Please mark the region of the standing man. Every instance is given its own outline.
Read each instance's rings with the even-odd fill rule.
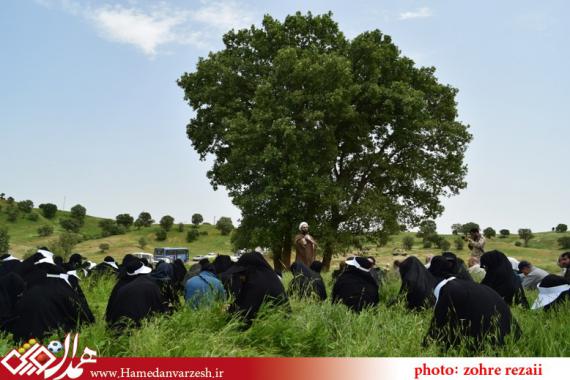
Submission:
[[[485,241],[486,243],[484,236],[482,236],[478,228],[473,228],[465,238],[468,244],[468,246],[471,250],[471,256],[475,257],[479,259],[485,253],[484,249]]]
[[[306,222],[302,222],[299,226],[300,233],[296,235],[294,241],[296,252],[296,257],[295,262],[302,262],[305,266],[310,267],[313,262],[316,258],[316,254],[317,244],[313,237],[309,235],[308,230],[309,226]]]

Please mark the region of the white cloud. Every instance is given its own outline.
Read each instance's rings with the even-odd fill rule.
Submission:
[[[158,54],[161,47],[170,44],[188,44],[202,48],[206,47],[215,35],[216,39],[229,29],[247,27],[253,23],[253,14],[236,2],[204,1],[197,7],[193,9],[170,8],[166,3],[158,3],[151,7],[145,7],[131,1],[130,6],[118,5],[107,5],[103,6],[74,0],[36,0],[37,3],[50,8],[57,7],[71,14],[85,18],[92,22],[104,38],[114,42],[132,45],[139,49],[146,55],[152,58]]]
[[[414,11],[410,11],[401,13],[399,19],[401,20],[405,20],[421,18],[428,18],[432,16],[432,11],[427,7],[422,7],[424,8],[419,8]]]

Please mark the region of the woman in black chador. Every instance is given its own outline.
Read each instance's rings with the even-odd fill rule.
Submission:
[[[544,308],[545,311],[553,309],[565,303],[570,303],[570,281],[563,277],[551,274],[549,274],[541,280],[538,286],[538,296],[533,305],[532,309]]]
[[[512,269],[512,265],[506,256],[501,252],[494,250],[481,255],[480,266],[486,270],[486,274],[481,283],[494,289],[505,301],[509,305],[515,303],[527,308],[529,307],[521,282]]]
[[[339,276],[335,282],[332,291],[333,302],[341,302],[355,312],[359,312],[368,307],[372,307],[378,305],[379,301],[379,288],[378,284],[370,274],[370,270],[373,264],[365,257],[350,257],[345,261],[346,265],[345,269]]]
[[[416,257],[410,256],[399,264],[399,271],[402,283],[400,290],[400,295],[406,295],[406,306],[412,310],[417,310],[426,307],[432,306],[434,302],[433,290],[436,284],[436,281],[434,277]]]
[[[248,324],[253,320],[264,302],[268,302],[274,305],[288,305],[288,299],[282,283],[277,275],[261,254],[257,252],[249,252],[241,256],[235,265],[229,269],[220,276],[228,286],[228,290],[235,299],[229,308],[229,312],[233,314],[240,314]]]
[[[289,295],[295,295],[301,298],[310,297],[316,297],[321,300],[326,300],[327,296],[324,282],[320,274],[308,268],[302,262],[294,262],[290,268],[294,277],[290,282],[288,290]]]
[[[448,264],[443,256],[437,256],[432,259],[429,270],[438,281],[434,291],[436,303],[433,317],[425,342],[430,339],[434,339],[448,348],[464,342],[470,350],[479,350],[484,342],[488,342],[492,344],[503,344],[505,336],[513,331],[516,335],[520,337],[520,328],[513,318],[507,303],[490,287],[471,281],[457,278],[450,273]]]

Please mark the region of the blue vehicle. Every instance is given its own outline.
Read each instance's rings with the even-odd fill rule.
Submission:
[[[168,258],[172,262],[177,259],[181,259],[184,263],[188,262],[189,258],[189,252],[188,248],[179,247],[175,248],[169,247],[163,247],[159,248],[154,248],[154,256],[155,260],[159,260],[162,258]]]

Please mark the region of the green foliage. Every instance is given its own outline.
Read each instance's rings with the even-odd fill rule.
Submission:
[[[451,243],[441,235],[435,235],[432,239],[432,240],[436,247],[442,250],[443,251],[447,251],[450,249],[451,245]]]
[[[184,230],[184,225],[181,221],[179,224],[178,222],[178,228],[177,226],[178,232],[183,232]]]
[[[79,222],[80,226],[83,226],[86,214],[86,208],[79,204],[77,204],[70,209],[70,213],[71,217]]]
[[[10,236],[7,228],[0,228],[0,254],[2,254],[7,253],[10,247]]]
[[[555,228],[555,232],[562,233],[566,232],[568,229],[567,225],[565,224],[559,223]]]
[[[570,236],[565,236],[557,239],[557,243],[558,243],[561,249],[570,249]]]
[[[455,250],[463,250],[464,248],[464,243],[465,243],[463,238],[458,236],[453,241]]]
[[[534,236],[532,233],[531,229],[525,228],[521,228],[523,229],[519,229],[518,232],[520,239],[522,239],[524,243],[524,246],[527,247],[530,240],[534,238]]]
[[[17,206],[20,211],[24,213],[30,213],[33,209],[34,204],[33,203],[31,200],[26,200],[18,202],[17,201]]]
[[[329,14],[317,16],[297,13],[280,21],[266,15],[260,27],[228,32],[224,37],[224,49],[199,60],[195,72],[183,74],[178,82],[195,114],[187,126],[187,134],[202,160],[211,155],[215,160],[208,175],[214,188],[224,185],[243,216],[238,234],[243,241],[268,240],[278,263],[281,253],[286,255],[299,222],[306,220],[323,248],[325,267],[331,258],[335,247],[348,243],[351,237],[365,232],[385,236],[399,230],[400,224],[417,225],[421,218],[438,216],[442,211],[441,196],[455,194],[465,187],[464,153],[471,138],[466,126],[457,121],[456,88],[438,83],[434,68],[417,68],[410,59],[403,57],[391,38],[377,30],[362,33],[349,41]]]
[[[107,243],[102,243],[99,245],[99,249],[101,253],[104,253],[110,249],[110,245]]]
[[[484,229],[483,234],[485,237],[485,238],[489,239],[494,237],[496,236],[496,232],[492,227],[488,227]]]
[[[462,226],[464,226],[460,223],[456,223],[451,226],[452,233],[453,235],[457,235],[458,233],[462,231]]]
[[[139,214],[139,215],[137,219],[135,220],[134,224],[137,229],[139,229],[142,227],[150,227],[155,222],[152,218],[150,213],[144,211]]]
[[[19,215],[19,211],[18,207],[13,204],[11,204],[6,207],[7,221],[13,223],[15,223],[17,220]]]
[[[431,220],[426,220],[421,222],[419,226],[419,230],[417,234],[418,237],[426,238],[431,236],[436,235],[437,227],[435,221]]]
[[[480,229],[480,225],[474,222],[469,222],[462,225],[460,232],[464,234],[468,234],[471,230],[476,229]]]
[[[408,235],[409,236],[404,236],[402,239],[402,247],[406,250],[411,250],[413,247],[414,243],[414,239],[413,237]]]
[[[51,225],[44,225],[40,227],[37,230],[38,235],[42,237],[50,236],[52,235],[54,231],[54,227]]]
[[[134,218],[129,214],[127,213],[123,213],[125,214],[121,214],[117,215],[115,219],[117,224],[123,226],[127,229],[131,227],[132,226],[134,222]]]
[[[102,231],[102,236],[105,237],[115,235],[120,235],[126,233],[126,228],[122,225],[118,225],[114,220],[108,219],[104,219],[98,222],[98,224]]]
[[[433,243],[431,240],[427,240],[425,238],[422,242],[422,244],[423,248],[430,249],[432,247]]]
[[[517,247],[520,247],[524,244],[519,241],[515,241],[514,245]]]
[[[80,231],[81,227],[81,223],[78,219],[72,218],[66,218],[60,220],[60,224],[63,229],[69,232],[74,232],[76,233]]]
[[[201,214],[200,214],[197,213],[192,215],[192,224],[196,225],[197,226],[203,222],[203,218]]]
[[[138,241],[138,245],[143,251],[146,246],[147,246],[148,242],[146,238],[146,237],[142,236],[144,237],[140,237]]]
[[[35,222],[39,220],[39,215],[35,212],[31,211],[33,212],[28,213],[26,217],[27,220],[29,220],[33,222]]]
[[[167,239],[167,231],[162,228],[159,228],[155,233],[155,240],[158,241],[163,241]]]
[[[168,232],[172,227],[174,222],[174,218],[173,217],[169,215],[166,215],[161,218],[159,223],[162,229],[163,229]]]
[[[510,236],[510,231],[507,229],[502,229],[499,231],[500,237],[501,238],[505,238],[509,236]]]
[[[186,241],[189,243],[193,242],[199,238],[200,234],[197,228],[190,228],[187,233],[186,236]]]
[[[72,252],[74,247],[82,241],[82,237],[80,234],[68,232],[64,232],[59,235],[58,239],[49,244],[51,251],[58,255],[62,256],[66,261]]]
[[[222,235],[229,235],[234,228],[231,218],[227,217],[221,217],[217,222],[215,227],[219,230]]]
[[[58,210],[56,205],[51,203],[47,203],[45,204],[41,204],[37,207],[41,210],[44,217],[48,219],[52,219],[56,215],[57,211]]]

